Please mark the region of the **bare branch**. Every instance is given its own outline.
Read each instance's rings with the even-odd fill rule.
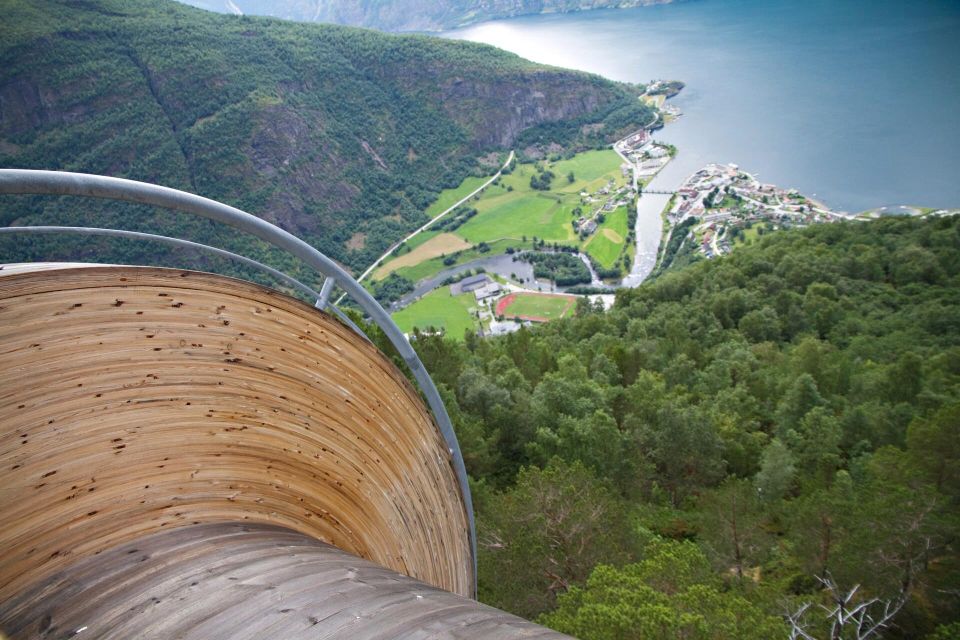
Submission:
[[[855,585],[845,595],[830,574],[815,577],[823,586],[832,603],[830,607],[820,604],[819,608],[826,612],[825,619],[830,622],[829,639],[834,640],[845,638],[852,640],[866,640],[874,636],[878,638],[881,631],[889,627],[891,621],[905,604],[909,595],[907,586],[903,587],[896,598],[889,600],[873,598],[858,603],[854,601],[861,585]],[[790,640],[818,640],[807,631],[807,624],[803,619],[812,604],[806,603],[796,611],[785,616],[791,628]],[[870,612],[875,610],[882,604],[882,611],[876,619]]]

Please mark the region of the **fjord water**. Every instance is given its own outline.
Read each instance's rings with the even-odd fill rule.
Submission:
[[[688,87],[673,101],[685,114],[656,135],[678,146],[681,152],[656,181],[658,186],[673,187],[708,162],[733,162],[771,182],[816,196],[832,207],[852,212],[888,205],[960,206],[960,1],[944,0],[690,0],[652,7],[527,17],[481,24],[443,35],[492,44],[538,62],[590,71],[619,81],[644,82],[654,78],[680,79]]]

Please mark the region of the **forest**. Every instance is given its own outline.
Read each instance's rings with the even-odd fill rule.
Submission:
[[[810,638],[955,638],[960,630],[960,568],[957,554],[960,477],[960,218],[844,222],[774,233],[725,257],[665,273],[635,290],[622,290],[608,313],[582,301],[575,316],[493,339],[417,336],[414,345],[444,394],[467,460],[478,514],[481,600],[587,640],[641,638],[788,638],[792,622]],[[832,632],[826,615],[839,601],[851,616]],[[857,627],[854,610],[866,614]]]
[[[565,251],[555,252],[522,252],[514,259],[534,264],[534,274],[536,278],[549,280],[559,286],[569,286],[591,282],[591,276],[588,268],[575,254]]]

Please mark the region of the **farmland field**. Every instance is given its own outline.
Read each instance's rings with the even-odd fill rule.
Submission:
[[[621,185],[625,182],[620,172],[621,157],[611,150],[599,150],[580,153],[569,159],[556,162],[552,169],[557,175],[559,180],[558,188],[565,191],[595,190],[603,186],[609,178],[614,178],[617,183]],[[574,171],[575,179],[574,184],[567,184],[566,177],[570,171]]]
[[[453,234],[447,233],[441,233],[430,238],[409,252],[391,260],[374,272],[374,279],[382,279],[394,271],[403,267],[416,265],[426,260],[470,248],[470,245],[461,238]]]
[[[488,199],[482,199],[477,208],[480,213],[457,230],[457,234],[471,243],[486,242],[508,238],[520,241],[525,236],[531,238],[535,236],[548,241],[573,242],[576,236],[570,224],[572,206],[567,206],[555,196],[525,193],[518,190]],[[486,204],[481,210],[480,203]]]
[[[471,249],[463,251],[457,256],[455,264],[462,264],[483,256],[503,254],[509,248],[519,249],[524,248],[534,248],[531,239],[526,242],[509,240],[502,240],[489,243],[490,251],[483,253],[476,249]],[[416,283],[425,278],[435,275],[450,265],[443,265],[443,260],[439,257],[424,261],[412,266],[403,267],[396,270],[397,275],[407,278]]]
[[[425,243],[440,233],[439,231],[434,230],[431,228],[402,243],[408,249],[412,250]]]
[[[547,321],[557,319],[565,316],[574,308],[576,299],[574,296],[533,293],[512,293],[499,300],[496,307],[496,314],[508,319],[518,317],[525,320],[540,321]]]

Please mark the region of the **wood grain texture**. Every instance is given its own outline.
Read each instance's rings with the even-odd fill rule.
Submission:
[[[199,523],[236,521],[284,526],[425,582],[464,595],[471,595],[473,579],[465,510],[446,447],[418,394],[401,374],[377,349],[326,315],[291,298],[253,284],[209,274],[155,268],[105,267],[0,270],[0,602],[77,561],[149,534]]]
[[[269,525],[220,523],[184,527],[151,535],[79,562],[0,605],[0,628],[14,640],[79,637],[106,639],[296,639],[347,638],[351,640],[390,639],[557,639],[566,637],[487,606],[410,579],[292,531]]]

